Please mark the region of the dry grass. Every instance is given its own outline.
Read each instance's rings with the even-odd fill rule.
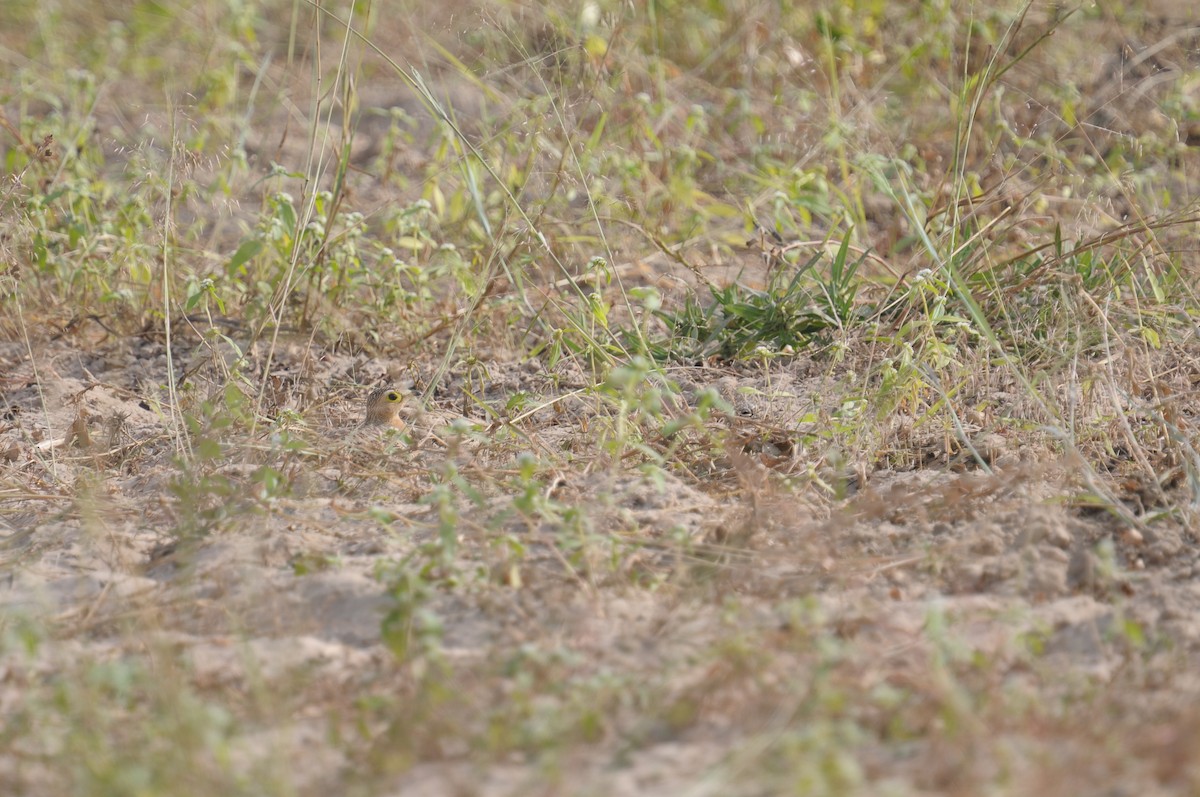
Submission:
[[[1197,743],[1196,507],[1199,502],[1196,181],[1200,158],[1200,37],[1187,2],[1149,0],[1114,9],[1025,3],[815,6],[746,3],[429,4],[137,3],[105,12],[52,2],[0,8],[0,156],[0,681],[0,792],[7,794],[867,794],[1194,793],[1200,776],[1187,754]],[[407,430],[352,435],[366,393],[385,384],[407,395]]]

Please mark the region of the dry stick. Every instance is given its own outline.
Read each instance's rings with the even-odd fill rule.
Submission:
[[[90,621],[103,603],[111,590],[114,581],[111,579],[106,581],[100,592],[95,599],[90,604],[80,622],[86,623]],[[146,588],[150,590],[155,588]]]
[[[900,559],[884,565],[879,566],[874,569],[864,583],[872,583],[878,575],[887,571],[924,561],[928,558],[925,554]]]
[[[678,252],[673,250],[664,242],[644,227],[634,221],[607,216],[597,218],[624,225],[642,233],[659,251],[671,260],[691,271],[705,286],[711,289],[715,289],[716,285],[701,271],[700,267],[689,262]]]
[[[1077,463],[1086,484],[1095,494],[1106,502],[1106,506],[1124,521],[1140,531],[1148,538],[1156,537],[1137,516],[1132,513],[1120,500],[1101,484],[1094,470],[1075,445],[1067,431],[1058,426],[1043,426],[1046,433],[1058,439],[1068,450],[1071,460]],[[991,346],[1008,362],[1012,361],[1012,356],[1001,347],[978,306],[961,280],[957,269],[953,267],[952,260],[939,258],[938,267],[946,269],[948,281],[955,293],[967,307],[970,316],[986,335]],[[1048,418],[1055,418],[1054,414],[1028,378],[1019,369],[1013,368],[1014,375]],[[922,228],[917,230],[929,252],[936,257],[937,249]],[[1100,317],[1105,316],[1085,290],[1080,293],[1095,307]]]
[[[1126,437],[1132,454],[1149,479],[1154,485],[1157,498],[1166,506],[1168,501],[1159,481],[1158,476],[1145,454],[1143,447],[1139,444],[1130,425],[1125,409],[1121,404],[1113,367],[1110,339],[1108,333],[1108,323],[1102,325],[1102,336],[1105,348],[1105,385],[1116,416]],[[1133,396],[1127,394],[1126,398],[1131,408],[1135,402]],[[1132,372],[1129,376],[1132,389],[1134,376]]]
[[[892,277],[901,278],[887,261],[875,254],[869,249],[865,249],[852,244],[847,244],[848,250],[875,262],[884,268]],[[796,241],[783,246],[779,251],[785,253],[804,247],[819,248],[824,250],[833,245],[840,246],[840,242],[836,242],[832,240],[812,240],[810,241]]]
[[[1024,22],[1025,18],[1033,4],[1033,0],[1026,0],[1015,18],[1009,22],[997,45],[992,51],[978,81],[974,83],[977,89],[968,96],[968,87],[973,82],[967,72],[967,58],[963,59],[963,81],[959,99],[967,106],[966,113],[958,116],[954,144],[954,156],[952,172],[960,178],[954,182],[955,193],[960,196],[966,181],[962,178],[966,168],[965,164],[966,152],[974,130],[977,117],[985,97],[1002,75],[1025,57],[1039,43],[1053,32],[1061,20],[1037,37],[1020,52],[1003,65],[999,64],[1001,57],[1008,52]],[[959,218],[956,213],[952,220],[951,241],[957,236]]]
[[[175,374],[172,335],[172,315],[170,285],[171,273],[171,243],[174,183],[175,146],[178,142],[176,128],[178,110],[168,97],[168,103],[171,107],[171,129],[165,202],[166,206],[163,221],[162,267],[161,271],[162,307],[164,323],[166,366],[167,370],[166,376],[171,418],[175,426],[174,437],[176,452],[187,461],[191,459],[190,440],[186,435],[184,421],[180,407]]]
[[[578,154],[569,141],[563,151],[570,151],[576,169],[579,182],[587,199],[587,206],[591,213],[607,258],[610,262],[615,258],[596,207],[596,202]],[[538,72],[538,78],[544,88],[560,127],[569,138],[569,132],[559,104],[551,94],[542,73]],[[615,281],[626,308],[632,315],[633,309],[621,273],[614,273]],[[640,326],[635,326],[639,344],[644,347],[648,344]]]
[[[164,609],[185,604],[192,605],[206,603],[199,601],[193,595],[180,595],[165,601],[159,600],[149,602],[141,606],[137,606],[116,614],[97,618],[89,617],[85,620],[81,619],[73,629],[75,634],[83,633],[105,623],[116,623],[126,619],[136,617],[151,611]],[[156,593],[161,591],[160,587],[156,585],[136,591],[122,599],[127,601]],[[63,622],[71,620],[72,611],[68,610],[59,616]]]
[[[1145,454],[1143,447],[1139,444],[1129,423],[1125,408],[1121,405],[1119,391],[1114,381],[1111,371],[1111,361],[1107,365],[1106,377],[1104,381],[1111,402],[1119,423],[1129,444],[1130,450],[1138,464],[1146,474],[1149,480],[1154,484],[1156,496],[1166,505],[1167,498],[1161,487],[1157,474]],[[1133,406],[1133,397],[1128,395],[1129,406]]]
[[[311,186],[306,182],[304,190],[313,189],[308,195],[301,213],[297,214],[292,251],[289,257],[288,271],[283,282],[276,292],[277,300],[267,305],[274,324],[263,370],[264,375],[269,373],[277,347],[282,324],[282,315],[288,298],[296,282],[296,275],[303,239],[302,233],[314,213],[317,192],[316,181],[325,171],[324,152],[314,167],[314,153],[316,149],[317,125],[314,121],[309,130],[307,160],[304,172],[307,177],[311,175],[313,179]],[[263,379],[255,403],[255,410],[251,419],[251,434],[256,431],[261,407],[265,397],[269,380]],[[337,87],[337,80],[343,79],[350,38],[349,21],[346,21],[347,31],[339,61],[338,71],[333,88]],[[315,39],[314,81],[318,89],[322,81],[319,70],[322,58],[321,37],[318,29]],[[312,119],[319,119],[319,105],[327,92],[313,91]],[[260,325],[253,335],[254,340],[261,334],[264,325]],[[326,119],[327,123],[332,119],[333,107],[331,103]],[[319,6],[314,6],[315,12],[321,12]]]
[[[1065,260],[1121,240],[1141,231],[1162,229],[1200,222],[1200,215],[1175,218],[1169,217],[1160,220],[1132,222],[1084,243],[1068,252],[1047,259],[1018,284],[1006,290],[1006,295],[1011,297],[1039,280],[1041,272]],[[1055,242],[1051,241],[1025,250],[996,264],[997,269],[1031,256],[1054,246]]]
[[[1114,494],[1102,484],[1094,470],[1064,431],[1054,427],[1047,427],[1052,435],[1058,436],[1069,449],[1070,459],[1076,460],[1086,485],[1094,494],[1107,502],[1107,506],[1120,518],[1143,534],[1146,539],[1153,542],[1158,539],[1157,535]],[[1111,351],[1108,331],[1110,326],[1107,315],[1085,290],[1080,293],[1094,309],[1103,321],[1101,328],[1109,367],[1111,369]]]
[[[589,577],[586,581],[566,559],[557,545],[552,542],[546,545],[552,552],[563,568],[569,575],[594,602],[603,617],[607,616],[602,602],[594,600],[600,595]]]
[[[580,388],[555,397],[537,406],[532,408],[509,420],[509,424],[514,424],[523,420],[544,409],[551,407],[559,402],[579,395],[587,392],[591,388]]]
[[[7,501],[51,501],[74,500],[73,496],[66,495],[44,494],[26,492],[17,488],[0,492],[0,502]]]
[[[563,262],[540,231],[533,226],[531,218],[506,183],[487,160],[477,146],[466,137],[455,122],[437,100],[418,73],[405,71],[393,59],[371,40],[344,21],[347,29],[373,50],[395,70],[421,97],[430,111],[455,134],[456,139],[464,145],[497,185],[511,206],[530,229],[543,249],[580,298],[586,301],[587,296],[571,275]],[[595,343],[594,337],[587,329],[572,321],[572,326],[591,342]],[[606,330],[613,344],[625,351],[619,337],[610,330]],[[342,22],[336,15],[308,0],[312,4],[322,12]]]

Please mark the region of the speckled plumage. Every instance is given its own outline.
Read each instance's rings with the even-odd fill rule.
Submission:
[[[403,403],[403,394],[392,388],[378,388],[368,395],[363,426],[366,427],[385,426],[404,430],[407,424],[400,416],[400,409]]]

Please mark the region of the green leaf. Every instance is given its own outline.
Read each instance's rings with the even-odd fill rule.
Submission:
[[[200,289],[189,295],[185,303],[185,311],[191,311],[199,302],[200,298],[204,295],[204,291]]]
[[[257,239],[251,239],[243,242],[231,258],[226,267],[226,273],[231,275],[239,271],[245,263],[260,253],[264,247],[263,243]]]

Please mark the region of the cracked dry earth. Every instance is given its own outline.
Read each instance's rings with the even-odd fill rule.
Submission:
[[[28,733],[0,749],[0,790],[7,794],[56,793],[79,730],[66,727],[93,695],[84,688],[41,704],[36,697],[62,677],[85,685],[90,668],[117,661],[141,661],[150,706],[122,704],[131,715],[89,718],[99,732],[137,749],[137,722],[152,723],[154,700],[190,698],[226,711],[222,767],[308,794],[775,794],[781,758],[804,760],[848,792],[888,783],[895,793],[964,793],[1000,778],[1016,794],[1106,786],[1111,794],[1185,793],[1191,765],[1170,750],[1196,742],[1200,569],[1192,537],[1169,520],[1139,529],[1077,501],[1077,469],[1043,448],[992,431],[975,436],[991,472],[944,450],[944,440],[907,440],[916,453],[908,470],[835,468],[816,441],[846,378],[799,359],[764,373],[680,368],[677,414],[712,387],[733,411],[707,422],[724,447],[697,433],[668,449],[675,466],[655,471],[627,452],[614,464],[596,452],[604,428],[579,376],[498,359],[484,399],[495,408],[520,390],[547,406],[508,426],[482,417],[471,441],[389,441],[349,457],[337,447],[369,385],[420,383],[432,372],[295,346],[277,351],[264,404],[291,426],[235,434],[211,425],[193,434],[223,442],[221,458],[194,464],[182,480],[171,412],[161,385],[167,354],[159,341],[101,339],[39,346],[33,361],[22,343],[0,347],[4,415],[0,423],[0,624],[0,714],[21,718]],[[384,643],[382,620],[396,605],[396,570],[451,537],[457,571],[432,563],[419,611],[436,619],[436,643],[410,636],[404,657]],[[195,374],[189,406],[222,397],[221,367],[199,346],[174,352]],[[556,465],[522,482],[522,453]],[[262,475],[267,464],[291,486],[268,496]],[[40,628],[37,645],[17,644],[22,628]]]

